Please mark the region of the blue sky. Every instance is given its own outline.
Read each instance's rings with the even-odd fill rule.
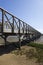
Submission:
[[[1,7],[11,13],[19,18],[33,27],[42,33],[43,33],[43,0],[0,0],[0,7]]]

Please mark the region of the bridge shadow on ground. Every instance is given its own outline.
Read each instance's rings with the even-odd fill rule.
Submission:
[[[11,45],[1,46],[0,47],[0,56],[4,54],[7,54],[14,50],[16,50],[18,48],[14,45],[16,44],[9,44]]]
[[[18,44],[20,43],[13,43],[5,46],[0,46],[0,56],[4,54],[7,54],[14,50],[20,49],[19,48]],[[27,45],[25,44],[27,43],[23,41],[22,43],[21,41],[21,46]]]

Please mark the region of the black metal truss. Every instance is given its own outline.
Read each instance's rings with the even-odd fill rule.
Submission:
[[[32,27],[26,23],[25,22],[14,16],[15,16],[6,11],[4,9],[0,8],[0,11],[2,16],[1,16],[2,21],[0,21],[1,24],[1,32],[0,33],[2,33],[2,35],[1,35],[3,37],[4,34],[5,43],[6,43],[6,37],[10,35],[19,35],[19,42],[20,42],[20,37],[21,35],[25,35],[25,36],[30,38],[30,35],[32,35],[35,40],[37,38],[40,37],[41,33],[39,31],[36,30]],[[11,27],[11,32],[4,32],[3,28],[4,28],[4,23],[8,23],[10,26]],[[15,25],[18,31],[18,32],[15,32]],[[9,16],[11,17],[12,21],[10,21]],[[22,29],[22,32],[21,32],[21,29]],[[7,19],[5,20],[5,19]],[[6,20],[8,20],[6,21]]]

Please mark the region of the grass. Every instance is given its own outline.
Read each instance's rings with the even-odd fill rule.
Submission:
[[[30,46],[38,48],[43,49],[43,44],[40,44],[32,42],[30,43],[28,43],[27,46]]]

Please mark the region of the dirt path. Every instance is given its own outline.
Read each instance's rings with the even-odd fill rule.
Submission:
[[[9,53],[10,54],[5,54],[1,56],[0,57],[0,65],[37,65],[39,64],[35,63],[35,59],[30,60],[26,60],[26,59],[25,55],[22,55],[22,56]],[[27,49],[32,47],[23,46],[25,47],[23,48],[27,48]]]

